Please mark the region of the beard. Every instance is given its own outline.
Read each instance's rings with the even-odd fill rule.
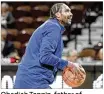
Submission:
[[[68,18],[67,22],[63,21],[65,27],[66,26],[70,26],[71,24],[71,20],[69,19]]]
[[[71,25],[71,20],[68,20],[67,24],[70,25]]]

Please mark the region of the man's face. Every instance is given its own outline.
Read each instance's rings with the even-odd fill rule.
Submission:
[[[70,25],[71,23],[72,18],[73,14],[72,15],[71,10],[67,5],[63,5],[62,7],[62,11],[60,13],[60,19],[61,23],[65,26],[66,25]]]

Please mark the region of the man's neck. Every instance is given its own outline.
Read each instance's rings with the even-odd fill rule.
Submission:
[[[57,19],[60,25],[62,25],[64,28],[64,26],[63,22]]]

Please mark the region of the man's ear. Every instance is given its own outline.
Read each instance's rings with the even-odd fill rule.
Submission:
[[[58,11],[55,15],[57,19],[60,19],[61,17],[61,15]]]

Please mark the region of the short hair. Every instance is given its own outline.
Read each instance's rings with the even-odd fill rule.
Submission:
[[[2,9],[3,7],[7,9],[9,8],[9,5],[6,3],[2,3],[1,5]]]
[[[55,18],[56,16],[54,15],[58,12],[61,12],[62,10],[62,6],[66,4],[63,3],[57,3],[53,5],[50,10],[50,18]]]

